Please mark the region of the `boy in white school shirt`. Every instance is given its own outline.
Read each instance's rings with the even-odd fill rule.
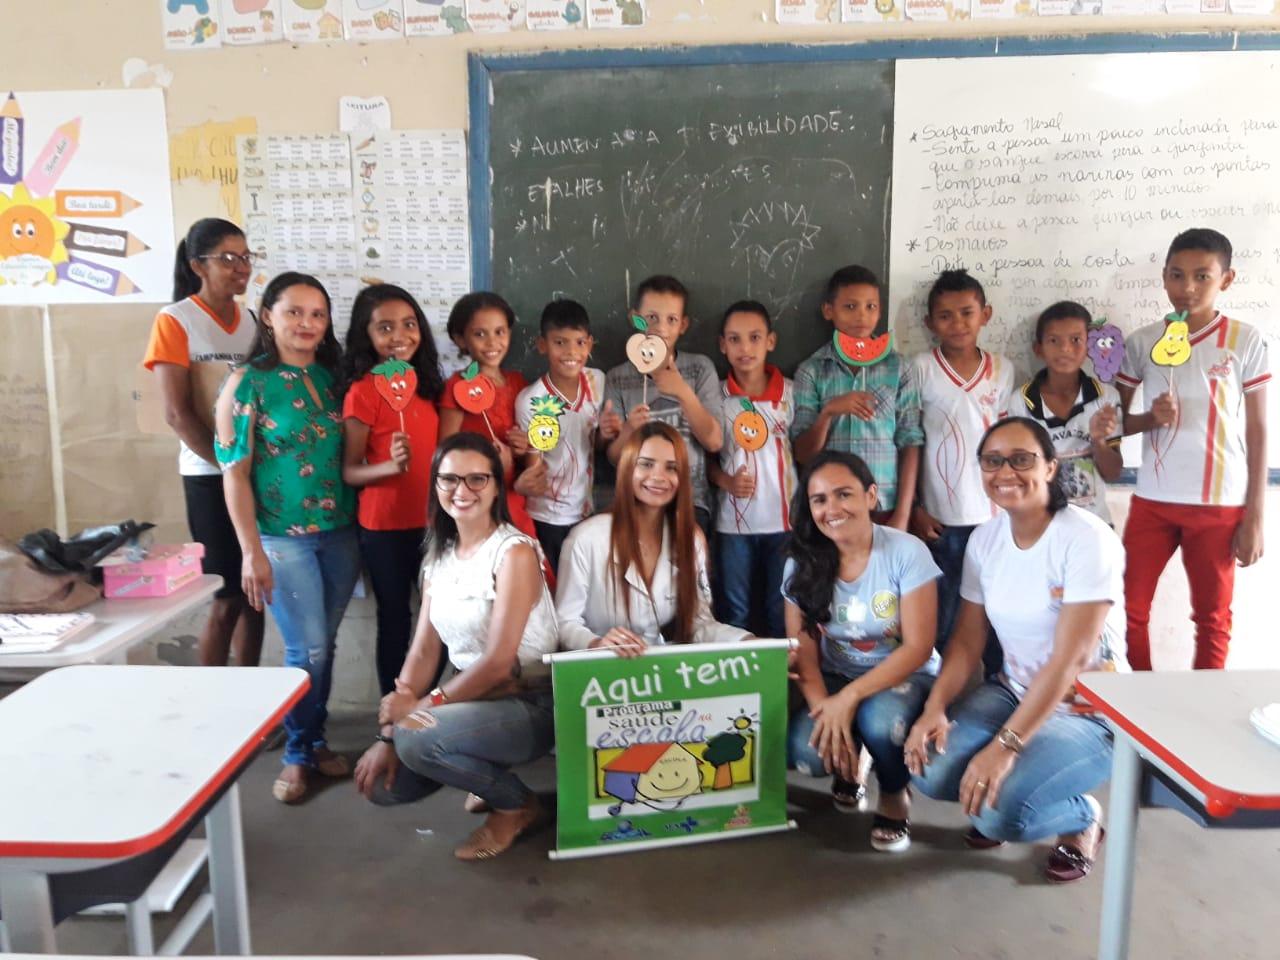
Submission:
[[[605,441],[615,438],[621,426],[621,416],[606,407],[604,399],[604,372],[586,366],[593,346],[586,309],[573,300],[563,299],[549,302],[543,310],[537,350],[547,358],[548,368],[544,375],[520,392],[515,403],[516,422],[527,433],[537,417],[546,438],[554,438],[554,445],[544,451],[531,441],[530,451],[525,457],[525,469],[517,480],[517,490],[527,495],[526,507],[533,520],[538,538],[553,570],[558,570],[561,548],[572,527],[592,513],[594,453],[597,434]]]
[[[1151,670],[1148,624],[1157,581],[1175,550],[1180,547],[1189,583],[1196,638],[1195,669],[1221,669],[1225,664],[1231,632],[1235,565],[1250,566],[1262,555],[1263,504],[1267,480],[1266,459],[1265,387],[1271,376],[1266,339],[1257,329],[1221,314],[1214,305],[1218,294],[1228,289],[1234,279],[1231,243],[1220,232],[1193,228],[1173,238],[1163,272],[1165,291],[1182,320],[1151,323],[1127,337],[1124,364],[1118,377],[1126,433],[1143,433],[1143,458],[1124,533],[1128,561],[1125,572],[1128,659],[1135,670]],[[1142,383],[1149,410],[1139,413],[1130,410],[1135,388]]]
[[[925,438],[920,467],[921,498],[913,510],[911,531],[926,542],[943,574],[938,586],[938,648],[943,651],[956,617],[965,549],[974,528],[997,514],[985,492],[977,458],[978,444],[989,426],[1006,415],[1014,385],[1014,370],[1008,359],[978,348],[978,334],[993,314],[980,282],[963,270],[942,271],[929,291],[926,324],[938,341],[937,347],[912,357],[912,380],[919,392]],[[1000,646],[992,634],[984,654],[984,670],[988,676],[1000,670]]]

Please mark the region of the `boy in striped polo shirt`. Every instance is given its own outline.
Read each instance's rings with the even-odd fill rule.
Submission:
[[[1127,557],[1125,576],[1128,657],[1134,669],[1152,669],[1148,625],[1157,581],[1174,551],[1180,547],[1189,583],[1196,638],[1195,669],[1219,669],[1225,665],[1231,629],[1235,565],[1248,566],[1261,557],[1266,467],[1265,385],[1271,379],[1265,339],[1257,329],[1218,313],[1214,301],[1234,280],[1231,243],[1224,235],[1209,229],[1191,229],[1173,238],[1163,272],[1164,288],[1179,319],[1172,317],[1143,327],[1127,339],[1124,364],[1116,380],[1123,405],[1125,434],[1143,433],[1143,459],[1124,534]],[[1149,409],[1130,412],[1134,390],[1143,383]]]

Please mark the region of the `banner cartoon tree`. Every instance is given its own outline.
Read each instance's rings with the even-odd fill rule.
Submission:
[[[713,790],[727,789],[733,785],[731,764],[744,758],[746,750],[746,738],[740,734],[732,732],[725,732],[712,737],[708,741],[702,759],[713,766],[715,771]]]

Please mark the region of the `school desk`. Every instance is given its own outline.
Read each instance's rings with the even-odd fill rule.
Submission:
[[[1280,749],[1253,729],[1248,715],[1254,708],[1280,700],[1280,671],[1187,671],[1126,673],[1090,672],[1078,678],[1077,688],[1103,715],[1115,733],[1098,960],[1124,960],[1128,955],[1137,819],[1140,804],[1174,807],[1209,828],[1280,827]]]
[[[6,651],[0,643],[0,682],[11,679],[23,682],[38,672],[77,664],[122,662],[129,648],[153,635],[165,626],[206,601],[222,586],[222,578],[212,574],[206,574],[166,597],[110,600],[101,599],[83,609],[95,617],[93,625],[52,650],[42,652]]]
[[[54,953],[54,903],[50,884],[64,882],[56,876],[127,864],[167,845],[203,816],[207,835],[215,949],[220,955],[250,953],[247,897],[237,777],[310,683],[304,671],[294,668],[236,668],[81,665],[48,672],[0,701],[0,752],[5,772],[5,789],[0,790],[0,911],[13,951]]]

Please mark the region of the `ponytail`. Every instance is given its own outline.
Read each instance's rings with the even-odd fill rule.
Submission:
[[[228,236],[245,236],[240,227],[230,221],[219,218],[205,218],[195,222],[177,246],[175,256],[173,296],[173,302],[177,302],[199,293],[203,281],[191,266],[191,260],[207,255]]]

